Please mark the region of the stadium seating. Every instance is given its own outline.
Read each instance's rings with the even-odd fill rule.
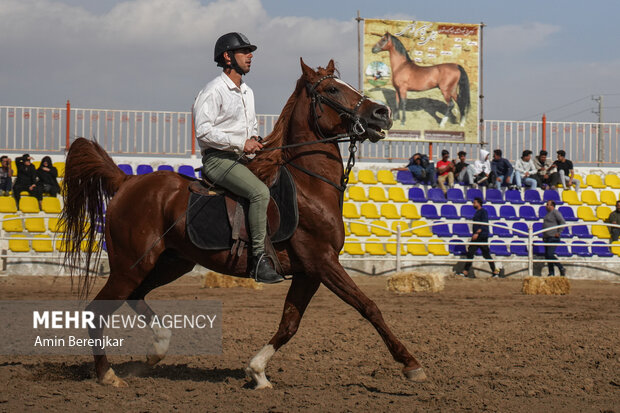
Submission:
[[[54,251],[52,240],[49,236],[41,234],[36,234],[38,235],[33,236],[38,239],[32,240],[32,249],[37,252],[45,253]]]
[[[451,188],[447,190],[447,200],[452,202],[455,203],[465,203],[467,202],[465,198],[464,197],[463,192],[458,188]]]
[[[133,175],[133,169],[131,165],[129,164],[117,164],[118,168],[126,174],[129,175]]]
[[[499,217],[500,217],[506,220],[517,220],[519,219],[513,206],[511,205],[502,205],[500,208],[499,213]]]
[[[389,198],[387,198],[384,190],[382,187],[374,186],[369,188],[368,194],[368,198],[373,201],[378,202],[387,202]]]
[[[390,203],[385,203],[381,205],[380,212],[381,216],[387,219],[399,219],[400,215],[397,210],[395,205]]]
[[[450,220],[455,219],[460,219],[460,216],[459,216],[455,206],[450,204],[446,204],[441,206],[440,210],[440,214],[442,218]]]
[[[151,165],[143,164],[141,164],[137,166],[136,173],[138,175],[142,175],[153,172],[153,169]]]
[[[505,242],[501,240],[492,240],[490,244],[490,250],[491,254],[493,254],[497,256],[510,256],[511,254],[508,250]]]
[[[32,218],[26,218],[25,221],[25,229],[30,232],[46,232],[46,228],[45,224],[44,219],[40,217],[34,218],[30,217]]]
[[[30,250],[29,241],[25,239],[21,239],[27,237],[22,234],[14,234],[9,239],[9,249],[13,252],[27,252]]]
[[[536,222],[532,224],[532,231],[535,235],[533,236],[543,237],[543,233],[538,231],[541,231],[543,227],[543,223],[541,222]]]
[[[428,252],[433,255],[438,256],[445,256],[449,255],[449,253],[446,249],[445,245],[443,244],[443,240],[436,239],[432,239],[429,241],[428,248]]]
[[[407,244],[406,248],[408,253],[415,256],[424,256],[428,255],[428,251],[427,250],[424,242],[418,239],[410,239],[407,243]]]
[[[556,247],[555,254],[559,257],[571,257],[573,253],[569,250],[567,245],[563,242],[559,242]]]
[[[484,199],[483,196],[481,189],[469,188],[466,193],[466,197],[467,201],[471,202],[477,197]]]
[[[433,188],[429,189],[427,194],[428,198],[429,201],[437,203],[443,203],[447,202],[447,201],[446,197],[443,192],[440,188]]]
[[[543,220],[547,213],[546,205],[540,205],[538,211],[538,217]],[[572,207],[568,207],[566,208],[570,208]],[[572,209],[571,210],[572,212]]]
[[[158,166],[157,171],[167,171],[174,172],[174,168],[170,165],[164,164]]]
[[[526,223],[522,222],[514,222],[512,226],[513,232],[513,236],[516,236],[520,238],[528,238],[528,227]],[[515,230],[516,230],[524,232],[525,234],[514,231]]]
[[[413,185],[417,183],[410,171],[406,170],[407,171],[398,171],[397,173],[396,180],[402,184],[405,185]]]
[[[191,178],[196,178],[194,167],[190,165],[180,165],[178,169],[178,173],[182,175],[184,175]]]
[[[365,253],[358,239],[354,238],[350,238],[345,241],[344,248],[345,253],[349,254],[350,255],[364,255]]]
[[[536,256],[544,256],[545,254],[545,249],[543,245],[541,245],[542,243],[542,241],[534,241],[533,244],[533,254]]]
[[[593,206],[597,206],[602,204],[599,200],[595,192],[591,190],[584,190],[581,195],[581,199],[582,203]]]
[[[15,200],[16,199],[11,196],[0,196],[0,213],[13,213],[17,212],[17,206]]]
[[[369,170],[360,170],[358,173],[358,181],[364,184],[373,184],[371,185],[377,184],[377,180],[375,176],[373,171]]]
[[[413,187],[409,189],[408,193],[408,197],[412,202],[421,203],[426,203],[427,199],[423,189],[417,187]]]
[[[558,208],[558,210],[562,215],[567,222],[576,221],[579,219],[575,216],[572,208],[567,206],[562,206]]]
[[[590,222],[597,221],[598,219],[594,214],[592,210],[589,206],[579,206],[577,210],[577,217],[582,220]]]
[[[409,228],[407,223],[404,221],[393,221],[391,225],[391,227],[392,231],[396,232],[399,227],[402,233],[406,231]]]
[[[608,227],[603,225],[592,225],[592,235],[600,239],[610,239],[610,233]]]
[[[546,203],[551,200],[555,202],[556,206],[561,205],[564,203],[562,199],[561,200],[559,194],[557,191],[548,189],[543,192],[543,203],[547,204]],[[575,191],[571,191],[575,197],[577,196]],[[581,204],[579,201],[579,205]],[[564,193],[566,192],[565,190]]]
[[[449,252],[453,255],[458,256],[462,256],[466,255],[467,251],[467,249],[464,243],[464,241],[457,239],[453,239],[449,241],[449,248],[448,246]]]
[[[483,205],[483,207],[487,212],[489,221],[496,220],[500,219],[499,218],[496,211],[495,207],[491,205]]]
[[[385,185],[395,185],[398,183],[394,178],[394,176],[392,172],[388,170],[379,170],[377,174],[377,181]]]
[[[42,209],[45,213],[54,214],[60,213],[62,209],[61,206],[60,201],[58,198],[54,197],[43,197],[42,200]]]
[[[612,253],[618,256],[620,256],[620,241],[613,241],[610,248]]]
[[[385,245],[386,252],[392,255],[397,255],[397,250],[396,239],[394,238],[389,238]],[[400,249],[400,255],[403,256],[407,254],[407,250],[405,245],[401,242]]]
[[[510,246],[510,250],[511,254],[519,256],[528,256],[528,252],[527,247],[524,241],[518,240],[516,240],[511,242]]]
[[[416,206],[411,204],[403,204],[400,211],[400,215],[404,218],[415,220],[422,218],[418,211]]]
[[[432,237],[433,234],[429,226],[426,226],[428,222],[421,220],[417,221],[415,221],[411,223],[411,227],[413,230],[413,234],[414,234],[420,237]],[[419,227],[424,226],[426,227],[420,228],[416,228]]]
[[[454,223],[453,226],[452,230],[453,234],[459,237],[470,237],[473,235],[472,234],[469,228],[469,224],[463,223]]]
[[[372,234],[376,236],[385,237],[391,236],[392,234],[387,228],[389,227],[385,221],[376,220],[371,222],[372,226],[370,228]]]
[[[421,213],[422,217],[429,219],[439,219],[440,217],[438,214],[435,206],[431,204],[426,204],[421,206]]]
[[[529,202],[531,204],[543,204],[543,202],[540,196],[540,193],[536,190],[526,190],[524,196],[525,202]]]
[[[442,238],[450,238],[452,235],[449,228],[448,224],[439,224],[432,227],[431,226],[432,231],[437,237]],[[437,221],[436,224],[442,221]]]
[[[611,257],[614,255],[610,250],[610,248],[606,242],[600,241],[593,241],[593,244],[591,248],[593,254],[598,256],[599,257],[604,257],[606,258]]]
[[[24,213],[39,213],[40,211],[39,204],[38,200],[34,197],[30,196],[21,196],[19,203],[19,210]]]
[[[461,217],[467,220],[472,220],[476,211],[475,212],[475,208],[471,205],[462,205],[460,212]]]
[[[507,190],[505,193],[505,198],[507,203],[519,205],[520,204],[524,204],[525,202],[521,197],[521,191],[517,190]]]
[[[65,162],[55,162],[54,161],[53,166],[56,167],[59,179],[60,178],[64,178],[65,172],[65,166],[66,166]]]
[[[612,174],[607,174],[605,177],[605,182],[606,186],[607,186],[614,189],[620,189],[620,178],[617,174],[611,173]]]
[[[53,233],[60,233],[64,232],[65,228],[59,224],[59,219],[57,218],[49,218],[48,223],[48,229]]]
[[[409,201],[401,187],[390,187],[388,190],[388,199],[394,202],[404,203]]]
[[[612,211],[610,207],[604,206],[598,206],[596,210],[596,217],[603,221],[607,220]]]
[[[370,236],[371,234],[367,224],[365,224],[357,222],[351,222],[350,225],[350,230],[352,234],[357,236],[364,237]]]
[[[362,216],[369,219],[376,219],[380,218],[380,214],[378,213],[376,205],[372,203],[365,203],[361,205],[361,216]]]
[[[350,186],[348,192],[350,200],[358,202],[367,202],[368,200],[364,188],[356,186]]]
[[[343,217],[346,218],[353,219],[360,218],[360,214],[357,209],[356,205],[352,203],[344,203],[343,206]]]
[[[511,238],[512,234],[509,229],[508,225],[505,223],[496,223],[491,229],[491,231],[494,236],[505,238]]]
[[[614,192],[610,190],[602,190],[600,194],[600,199],[601,203],[612,207],[615,207],[616,203],[618,200]]]
[[[578,238],[581,239],[588,239],[593,238],[593,236],[589,231],[587,225],[575,225],[573,226],[572,227],[572,232],[573,236]]]
[[[570,205],[582,205],[582,203],[578,197],[576,191],[572,190],[564,190],[562,193],[562,198],[563,202],[565,202]]]
[[[378,238],[369,238],[365,241],[367,241],[365,245],[365,252],[371,255],[379,256],[386,255],[387,253],[383,244],[381,243],[376,243],[380,241]]]
[[[583,189],[587,188],[589,184],[585,181],[584,180],[581,175],[575,174],[574,177],[574,179],[578,180],[580,183],[580,188]]]
[[[587,246],[585,241],[581,241],[577,240],[578,241],[573,241],[571,245],[571,251],[573,255],[576,255],[580,257],[591,257],[593,254],[589,251],[589,247]]]
[[[348,223],[344,222],[344,228],[345,236],[347,237],[351,235],[351,234]]]
[[[588,174],[586,177],[586,184],[592,188],[601,189],[606,187],[601,178],[601,176],[594,174]]]
[[[505,203],[502,192],[500,190],[492,188],[488,188],[486,192],[486,202],[492,203],[495,204],[503,204]]]
[[[23,220],[17,215],[9,214],[3,217],[2,227],[5,232],[23,232]],[[11,219],[13,218],[19,218],[21,219]]]

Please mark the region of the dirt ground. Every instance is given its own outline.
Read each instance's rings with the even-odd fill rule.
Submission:
[[[593,281],[573,281],[570,296],[527,296],[520,294],[521,280],[448,279],[445,292],[400,295],[387,291],[384,277],[355,277],[355,281],[379,306],[393,331],[424,366],[430,380],[423,384],[407,382],[374,329],[357,313],[322,286],[309,308],[296,336],[273,357],[266,371],[275,388],[257,391],[251,388],[243,370],[250,358],[269,340],[277,326],[288,284],[266,286],[263,290],[233,289],[199,289],[199,277],[185,277],[152,293],[148,298],[215,299],[224,301],[223,352],[222,356],[170,357],[154,368],[148,368],[140,357],[110,357],[117,374],[131,385],[122,389],[103,387],[95,382],[91,357],[0,356],[0,411],[260,411],[447,411],[620,412],[620,283]],[[8,277],[0,279],[0,299],[72,299],[68,277]]]

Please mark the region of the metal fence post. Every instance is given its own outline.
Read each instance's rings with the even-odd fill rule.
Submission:
[[[396,239],[396,272],[400,272],[401,268],[401,264],[400,260],[401,256],[401,230],[400,225],[397,226]]]
[[[65,152],[68,152],[70,144],[70,127],[71,107],[70,102],[71,101],[67,100],[66,105],[66,133]]]
[[[532,233],[533,227],[532,227],[528,225],[528,276],[532,276],[533,274],[533,235]]]

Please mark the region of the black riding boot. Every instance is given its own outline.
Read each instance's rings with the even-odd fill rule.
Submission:
[[[261,255],[253,257],[252,264],[252,275],[254,279],[258,282],[269,284],[278,283],[285,279],[275,271],[272,264],[270,259],[263,253]]]

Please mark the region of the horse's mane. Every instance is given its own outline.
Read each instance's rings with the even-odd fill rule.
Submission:
[[[396,51],[406,57],[407,61],[411,61],[411,58],[410,58],[406,49],[402,42],[395,36],[391,34],[389,34],[391,38],[394,45]]]

